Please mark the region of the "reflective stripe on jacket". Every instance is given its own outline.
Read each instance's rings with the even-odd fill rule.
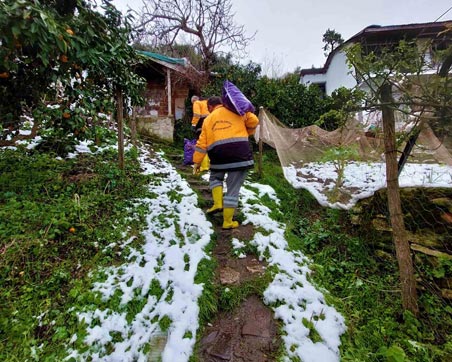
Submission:
[[[206,153],[210,156],[210,168],[216,170],[229,170],[244,169],[253,167],[254,162],[251,148],[249,143],[248,136],[253,134],[259,122],[257,116],[249,112],[242,116],[237,114],[220,105],[216,107],[213,111],[204,121],[202,128],[201,134],[197,142],[193,158],[193,163],[201,163]]]
[[[206,117],[209,113],[207,105],[207,100],[198,100],[193,103],[193,111],[192,126],[196,126],[198,122],[201,117]]]

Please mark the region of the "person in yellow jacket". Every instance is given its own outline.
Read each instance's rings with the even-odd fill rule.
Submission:
[[[202,127],[202,122],[205,118],[210,113],[208,109],[207,103],[207,99],[201,101],[198,96],[194,95],[191,99],[193,106],[192,129],[198,139],[200,130],[197,129]],[[209,170],[210,165],[210,161],[208,156],[206,156],[201,164],[200,171],[205,171]]]
[[[206,117],[201,117],[197,124],[195,128],[195,134],[196,140],[198,140],[202,129],[202,125]],[[200,171],[205,171],[209,170],[210,166],[210,160],[208,156],[209,155],[206,155],[203,160],[200,167]]]
[[[212,192],[214,205],[206,213],[213,213],[223,210],[223,229],[231,229],[239,227],[239,223],[233,220],[234,212],[238,205],[240,189],[246,177],[248,169],[254,166],[253,156],[248,137],[254,133],[259,121],[255,114],[249,112],[241,116],[229,110],[223,106],[220,97],[211,97],[207,100],[210,113],[203,122],[201,133],[197,142],[193,158],[195,174],[199,172],[202,161],[207,154],[210,159],[210,175],[209,186]],[[223,183],[226,175],[226,181],[227,191],[223,198]]]
[[[208,109],[207,103],[207,99],[203,100],[200,100],[198,96],[195,95],[191,97],[191,99],[193,110],[193,115],[191,123],[192,123],[192,129],[194,130],[200,119],[200,118],[205,117],[210,113]]]

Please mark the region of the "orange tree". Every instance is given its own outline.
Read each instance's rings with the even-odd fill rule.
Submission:
[[[14,144],[18,139],[26,137],[20,131],[24,128],[26,121],[32,119],[32,136],[40,131],[47,144],[64,154],[78,137],[88,139],[99,135],[105,114],[112,112],[114,107],[113,94],[119,89],[134,103],[140,103],[144,81],[134,73],[134,67],[138,61],[134,50],[129,44],[131,15],[124,16],[107,0],[102,0],[100,7],[90,0],[5,0],[0,3],[0,95],[0,146]]]

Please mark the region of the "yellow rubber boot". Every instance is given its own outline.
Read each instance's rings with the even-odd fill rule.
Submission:
[[[209,170],[210,166],[210,160],[208,156],[206,154],[201,163],[200,170],[201,171],[205,171]]]
[[[223,211],[223,224],[222,228],[225,229],[230,229],[237,228],[239,225],[240,224],[236,221],[232,221],[235,210],[235,208],[224,208]]]
[[[207,214],[213,214],[217,212],[222,211],[223,207],[223,187],[221,186],[217,186],[212,189],[212,195],[214,204],[211,208],[207,210]]]

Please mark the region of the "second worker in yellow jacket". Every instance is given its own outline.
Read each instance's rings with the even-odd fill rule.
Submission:
[[[195,95],[191,97],[191,100],[193,109],[192,126],[193,130],[195,128],[200,118],[205,117],[209,114],[209,112],[207,104],[207,99],[203,100],[200,100],[198,96]]]

